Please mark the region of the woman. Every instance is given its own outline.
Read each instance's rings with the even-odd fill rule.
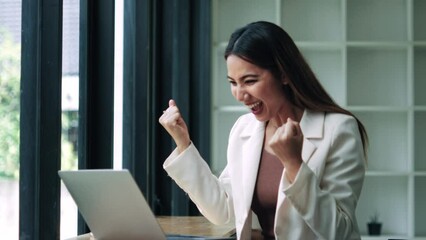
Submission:
[[[177,143],[177,148],[164,162],[164,168],[180,187],[187,192],[202,214],[212,222],[218,224],[235,221],[237,235],[238,239],[251,239],[253,218],[259,221],[264,239],[360,239],[355,213],[356,206],[362,188],[365,172],[365,151],[367,143],[366,131],[360,121],[351,113],[338,106],[325,91],[304,59],[293,41],[283,29],[273,23],[265,22],[254,22],[236,31],[232,34],[225,52],[225,56],[232,95],[252,111],[240,117],[233,126],[229,136],[227,159],[227,165],[219,178],[215,177],[190,140],[187,128],[174,101],[170,100],[168,108],[158,120]]]

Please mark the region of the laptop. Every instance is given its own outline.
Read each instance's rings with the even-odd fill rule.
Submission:
[[[137,240],[175,240],[190,239],[194,240],[209,239],[235,239],[235,237],[209,237],[178,235],[166,235],[158,222],[139,188],[128,170],[97,169],[99,170],[89,170],[59,171],[58,173],[75,202],[81,214],[85,220],[95,238],[111,240],[116,239]]]

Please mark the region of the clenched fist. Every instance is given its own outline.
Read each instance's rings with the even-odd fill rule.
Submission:
[[[300,127],[299,123],[288,118],[286,123],[283,124],[277,128],[268,143],[269,147],[280,160],[283,164],[287,171],[288,178],[293,181],[299,169],[302,162],[301,156],[303,143],[303,134]]]
[[[188,129],[186,124],[182,117],[178,108],[174,100],[169,100],[169,107],[164,111],[162,115],[159,119],[159,123],[164,127],[174,140],[177,146],[179,153],[185,150],[190,144],[190,139]]]

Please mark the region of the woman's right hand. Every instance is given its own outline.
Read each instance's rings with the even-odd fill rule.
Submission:
[[[178,108],[174,100],[169,100],[169,107],[164,111],[162,115],[159,119],[159,122],[173,138],[177,146],[179,153],[183,152],[190,144],[190,139],[188,129],[186,124],[182,117]]]

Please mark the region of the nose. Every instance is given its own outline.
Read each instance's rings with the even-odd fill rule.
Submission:
[[[243,87],[239,86],[236,86],[234,90],[235,90],[235,92],[234,96],[238,101],[243,102],[246,94],[247,94]]]

